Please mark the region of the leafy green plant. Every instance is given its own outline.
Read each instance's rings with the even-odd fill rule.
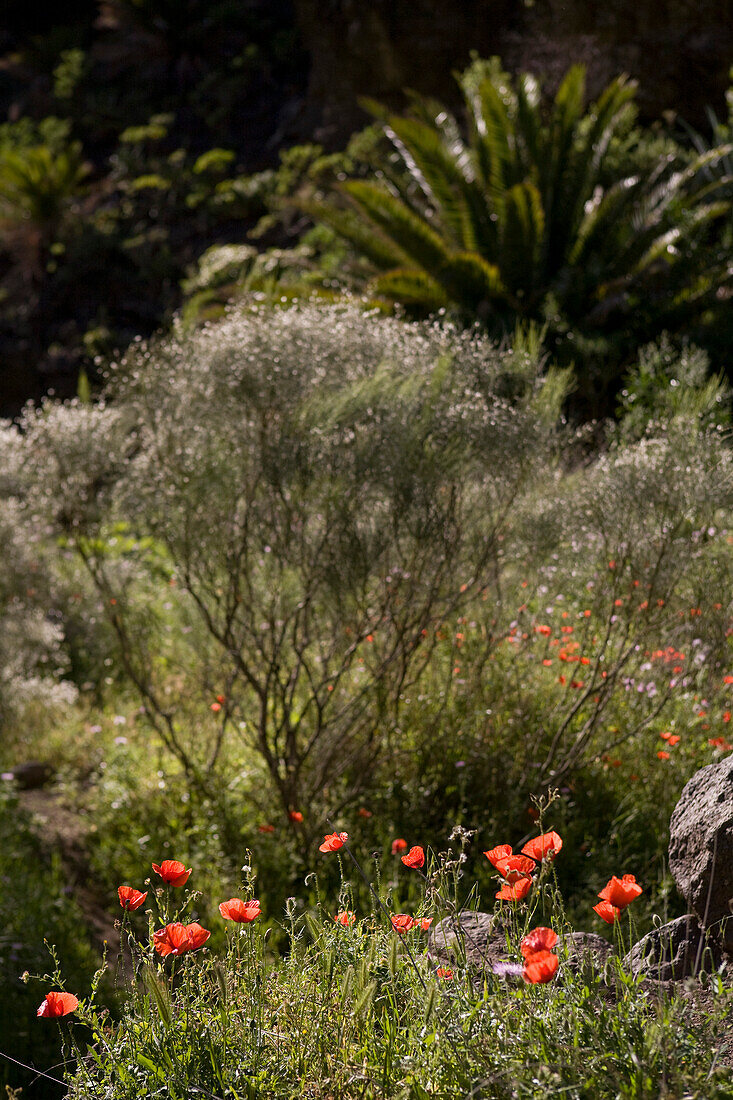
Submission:
[[[467,140],[459,123],[442,106],[415,97],[410,116],[400,117],[372,105],[401,159],[402,177],[385,168],[384,179],[345,182],[340,188],[342,202],[307,203],[307,209],[346,238],[378,271],[371,285],[372,293],[426,312],[452,306],[497,333],[521,318],[545,321],[550,345],[567,360],[575,359],[586,399],[591,386],[616,381],[602,378],[604,345],[611,362],[639,341],[667,328],[676,329],[702,314],[731,277],[726,260],[707,249],[712,229],[728,212],[728,203],[704,175],[704,168],[725,156],[727,148],[712,149],[695,159],[667,156],[659,159],[651,173],[605,179],[605,161],[616,138],[629,130],[635,115],[635,85],[622,76],[613,81],[590,107],[586,108],[584,70],[578,65],[568,71],[551,105],[544,105],[538,80],[524,73],[514,83],[495,60],[477,61],[459,78],[467,115]],[[593,365],[593,348],[601,363]]]

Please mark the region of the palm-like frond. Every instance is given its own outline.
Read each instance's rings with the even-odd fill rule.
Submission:
[[[504,325],[523,318],[541,323],[549,313],[560,315],[559,332],[573,326],[590,342],[617,317],[650,324],[642,338],[653,338],[653,317],[691,309],[691,303],[709,301],[714,278],[726,279],[725,265],[706,257],[705,246],[720,219],[729,213],[730,180],[719,168],[733,152],[731,145],[704,151],[688,163],[676,156],[661,157],[654,170],[609,180],[608,155],[615,137],[627,134],[635,116],[635,83],[622,74],[586,109],[584,68],[572,66],[550,104],[542,101],[538,80],[526,73],[514,81],[493,61],[475,61],[459,79],[466,106],[465,137],[455,117],[434,101],[413,96],[410,115],[399,116],[371,103],[405,169],[380,182],[352,181],[341,186],[352,207],[323,217],[385,272],[373,285],[380,294],[426,310],[449,304]]]

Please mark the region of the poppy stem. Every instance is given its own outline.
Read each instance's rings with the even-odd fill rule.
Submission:
[[[398,935],[392,923],[392,918],[389,912],[363,870],[359,862],[353,853],[348,842],[344,842],[343,845],[380,909],[387,919],[393,935]],[[427,987],[418,967],[416,960],[406,941],[403,941],[405,950],[408,956],[423,989],[427,993]],[[330,818],[326,817],[326,819],[333,828]]]

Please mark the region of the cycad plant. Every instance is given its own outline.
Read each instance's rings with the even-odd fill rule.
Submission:
[[[475,62],[459,79],[466,107],[466,127],[438,104],[415,96],[408,116],[393,115],[371,103],[398,155],[399,172],[387,166],[380,179],[345,181],[334,198],[308,209],[350,241],[375,269],[371,293],[423,312],[452,307],[500,332],[524,319],[544,322],[553,348],[578,361],[604,347],[618,363],[624,349],[700,315],[730,275],[725,257],[710,249],[718,221],[730,211],[717,182],[705,177],[703,168],[726,155],[723,147],[694,158],[671,155],[660,158],[651,174],[612,172],[608,155],[615,138],[627,135],[635,119],[635,83],[620,75],[586,108],[584,68],[571,67],[550,104],[543,101],[538,80],[524,73],[513,82],[496,60]]]

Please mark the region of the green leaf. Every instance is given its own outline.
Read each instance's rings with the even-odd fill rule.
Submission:
[[[352,181],[343,185],[343,189],[362,213],[380,229],[415,263],[430,273],[441,267],[447,258],[448,252],[438,233],[428,226],[425,220],[415,213],[400,199],[395,197],[376,184],[363,181]]]

